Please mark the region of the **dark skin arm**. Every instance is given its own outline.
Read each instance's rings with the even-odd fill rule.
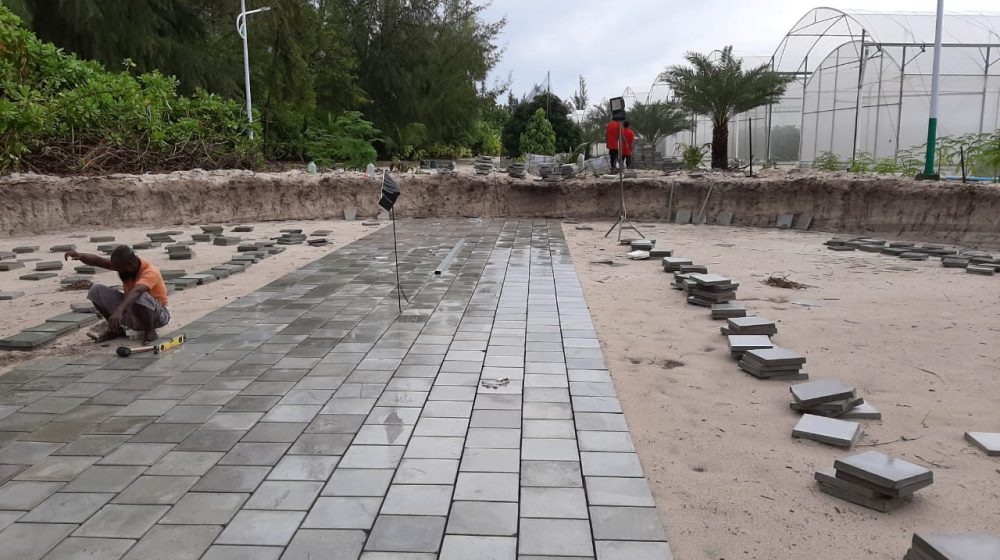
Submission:
[[[64,259],[80,261],[89,266],[95,266],[106,269],[113,270],[111,260],[97,255],[84,253],[79,253],[74,250],[64,253]]]

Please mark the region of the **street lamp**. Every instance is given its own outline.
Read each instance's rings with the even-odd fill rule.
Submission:
[[[252,141],[254,137],[252,126],[253,122],[251,93],[250,84],[250,74],[249,57],[246,20],[249,15],[263,12],[270,11],[270,6],[249,11],[246,10],[246,0],[241,0],[241,12],[236,19],[236,24],[237,30],[242,39],[243,44],[246,98],[246,105],[249,128],[249,137]]]

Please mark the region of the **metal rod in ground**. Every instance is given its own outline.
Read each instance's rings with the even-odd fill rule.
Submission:
[[[964,151],[964,146],[960,146],[960,157],[962,177],[962,182],[965,183],[967,182],[967,175],[965,158]]]
[[[672,204],[674,196],[674,191],[675,185],[671,184],[669,197],[668,202],[667,222],[669,223],[672,218]]]
[[[696,222],[699,223],[707,223],[707,219],[705,219],[705,211],[710,197],[713,191],[714,187],[714,183],[712,183],[704,200]]]
[[[395,269],[397,284],[397,299],[399,310],[402,313],[402,297],[403,299],[399,270],[398,251],[397,244],[396,227],[394,214],[394,210],[390,208],[390,215],[392,223],[393,233],[393,238]]]

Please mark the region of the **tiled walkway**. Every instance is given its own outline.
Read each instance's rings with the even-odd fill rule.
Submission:
[[[143,354],[124,359],[102,353],[69,360],[35,362],[0,379],[0,560],[128,559],[535,560],[550,559],[665,560],[671,555],[621,411],[559,223],[540,221],[422,221],[399,222],[402,281],[411,303],[398,314],[390,228],[383,229],[210,313],[185,329],[190,342],[158,359]],[[448,269],[434,273],[456,245],[460,245]]]

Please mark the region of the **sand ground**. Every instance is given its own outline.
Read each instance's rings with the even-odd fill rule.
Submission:
[[[362,226],[362,221],[331,220],[327,221],[293,221],[253,223],[254,231],[247,233],[229,233],[231,226],[225,227],[226,235],[240,236],[243,243],[278,236],[282,228],[301,228],[307,235],[319,229],[330,230],[328,246],[312,247],[305,244],[287,246],[284,252],[267,258],[250,267],[244,272],[210,284],[171,294],[169,307],[172,317],[167,330],[181,329],[184,325],[233,299],[244,295],[371,232],[377,227]],[[60,278],[76,274],[73,268],[83,263],[66,261],[58,277],[35,282],[19,280],[20,276],[34,270],[34,262],[26,263],[25,268],[0,273],[0,291],[23,291],[25,295],[13,301],[0,301],[0,338],[12,335],[21,330],[41,323],[50,317],[69,312],[71,303],[86,301],[86,291],[61,291]],[[191,234],[202,232],[199,226],[167,226],[158,228],[98,230],[19,237],[0,238],[0,252],[22,245],[35,245],[41,247],[39,252],[21,255],[22,258],[38,258],[45,261],[62,260],[62,253],[47,252],[52,245],[75,243],[78,251],[96,253],[97,243],[88,242],[91,236],[114,235],[117,243],[131,244],[146,240],[146,232],[173,230],[184,231],[176,240],[191,240]],[[208,243],[196,243],[192,260],[171,261],[162,247],[137,252],[161,269],[183,269],[190,273],[196,273],[229,261],[237,252],[237,246],[218,246]],[[0,352],[0,374],[25,360],[40,356],[69,355],[79,352],[82,344],[88,352],[92,343],[85,335],[86,328],[58,338],[44,348],[31,352]],[[93,281],[110,285],[121,285],[115,273],[104,271],[93,277]]]
[[[913,263],[871,253],[833,253],[821,245],[829,235],[776,230],[652,224],[643,231],[658,244],[741,283],[738,295],[753,313],[779,322],[775,342],[808,356],[807,370],[813,378],[835,377],[856,385],[860,394],[884,413],[883,421],[863,421],[866,435],[853,451],[789,437],[798,415],[789,409],[788,383],[760,381],[741,372],[728,354],[726,342],[706,309],[686,304],[658,262],[625,260],[627,249],[601,237],[611,224],[591,223],[593,231],[564,227],[621,401],[674,552],[678,560],[792,559],[855,560],[859,558],[898,560],[906,553],[913,531],[996,531],[1000,524],[1000,463],[963,441],[964,431],[1000,431],[999,278],[970,275],[959,269],[944,269],[937,260]],[[835,458],[872,448],[932,468],[936,480],[901,511],[884,515],[820,493],[812,477],[816,469],[832,468]],[[812,286],[804,291],[773,288],[762,283],[773,272]],[[609,258],[622,261],[625,267],[589,263]],[[820,306],[794,304],[807,299]]]

